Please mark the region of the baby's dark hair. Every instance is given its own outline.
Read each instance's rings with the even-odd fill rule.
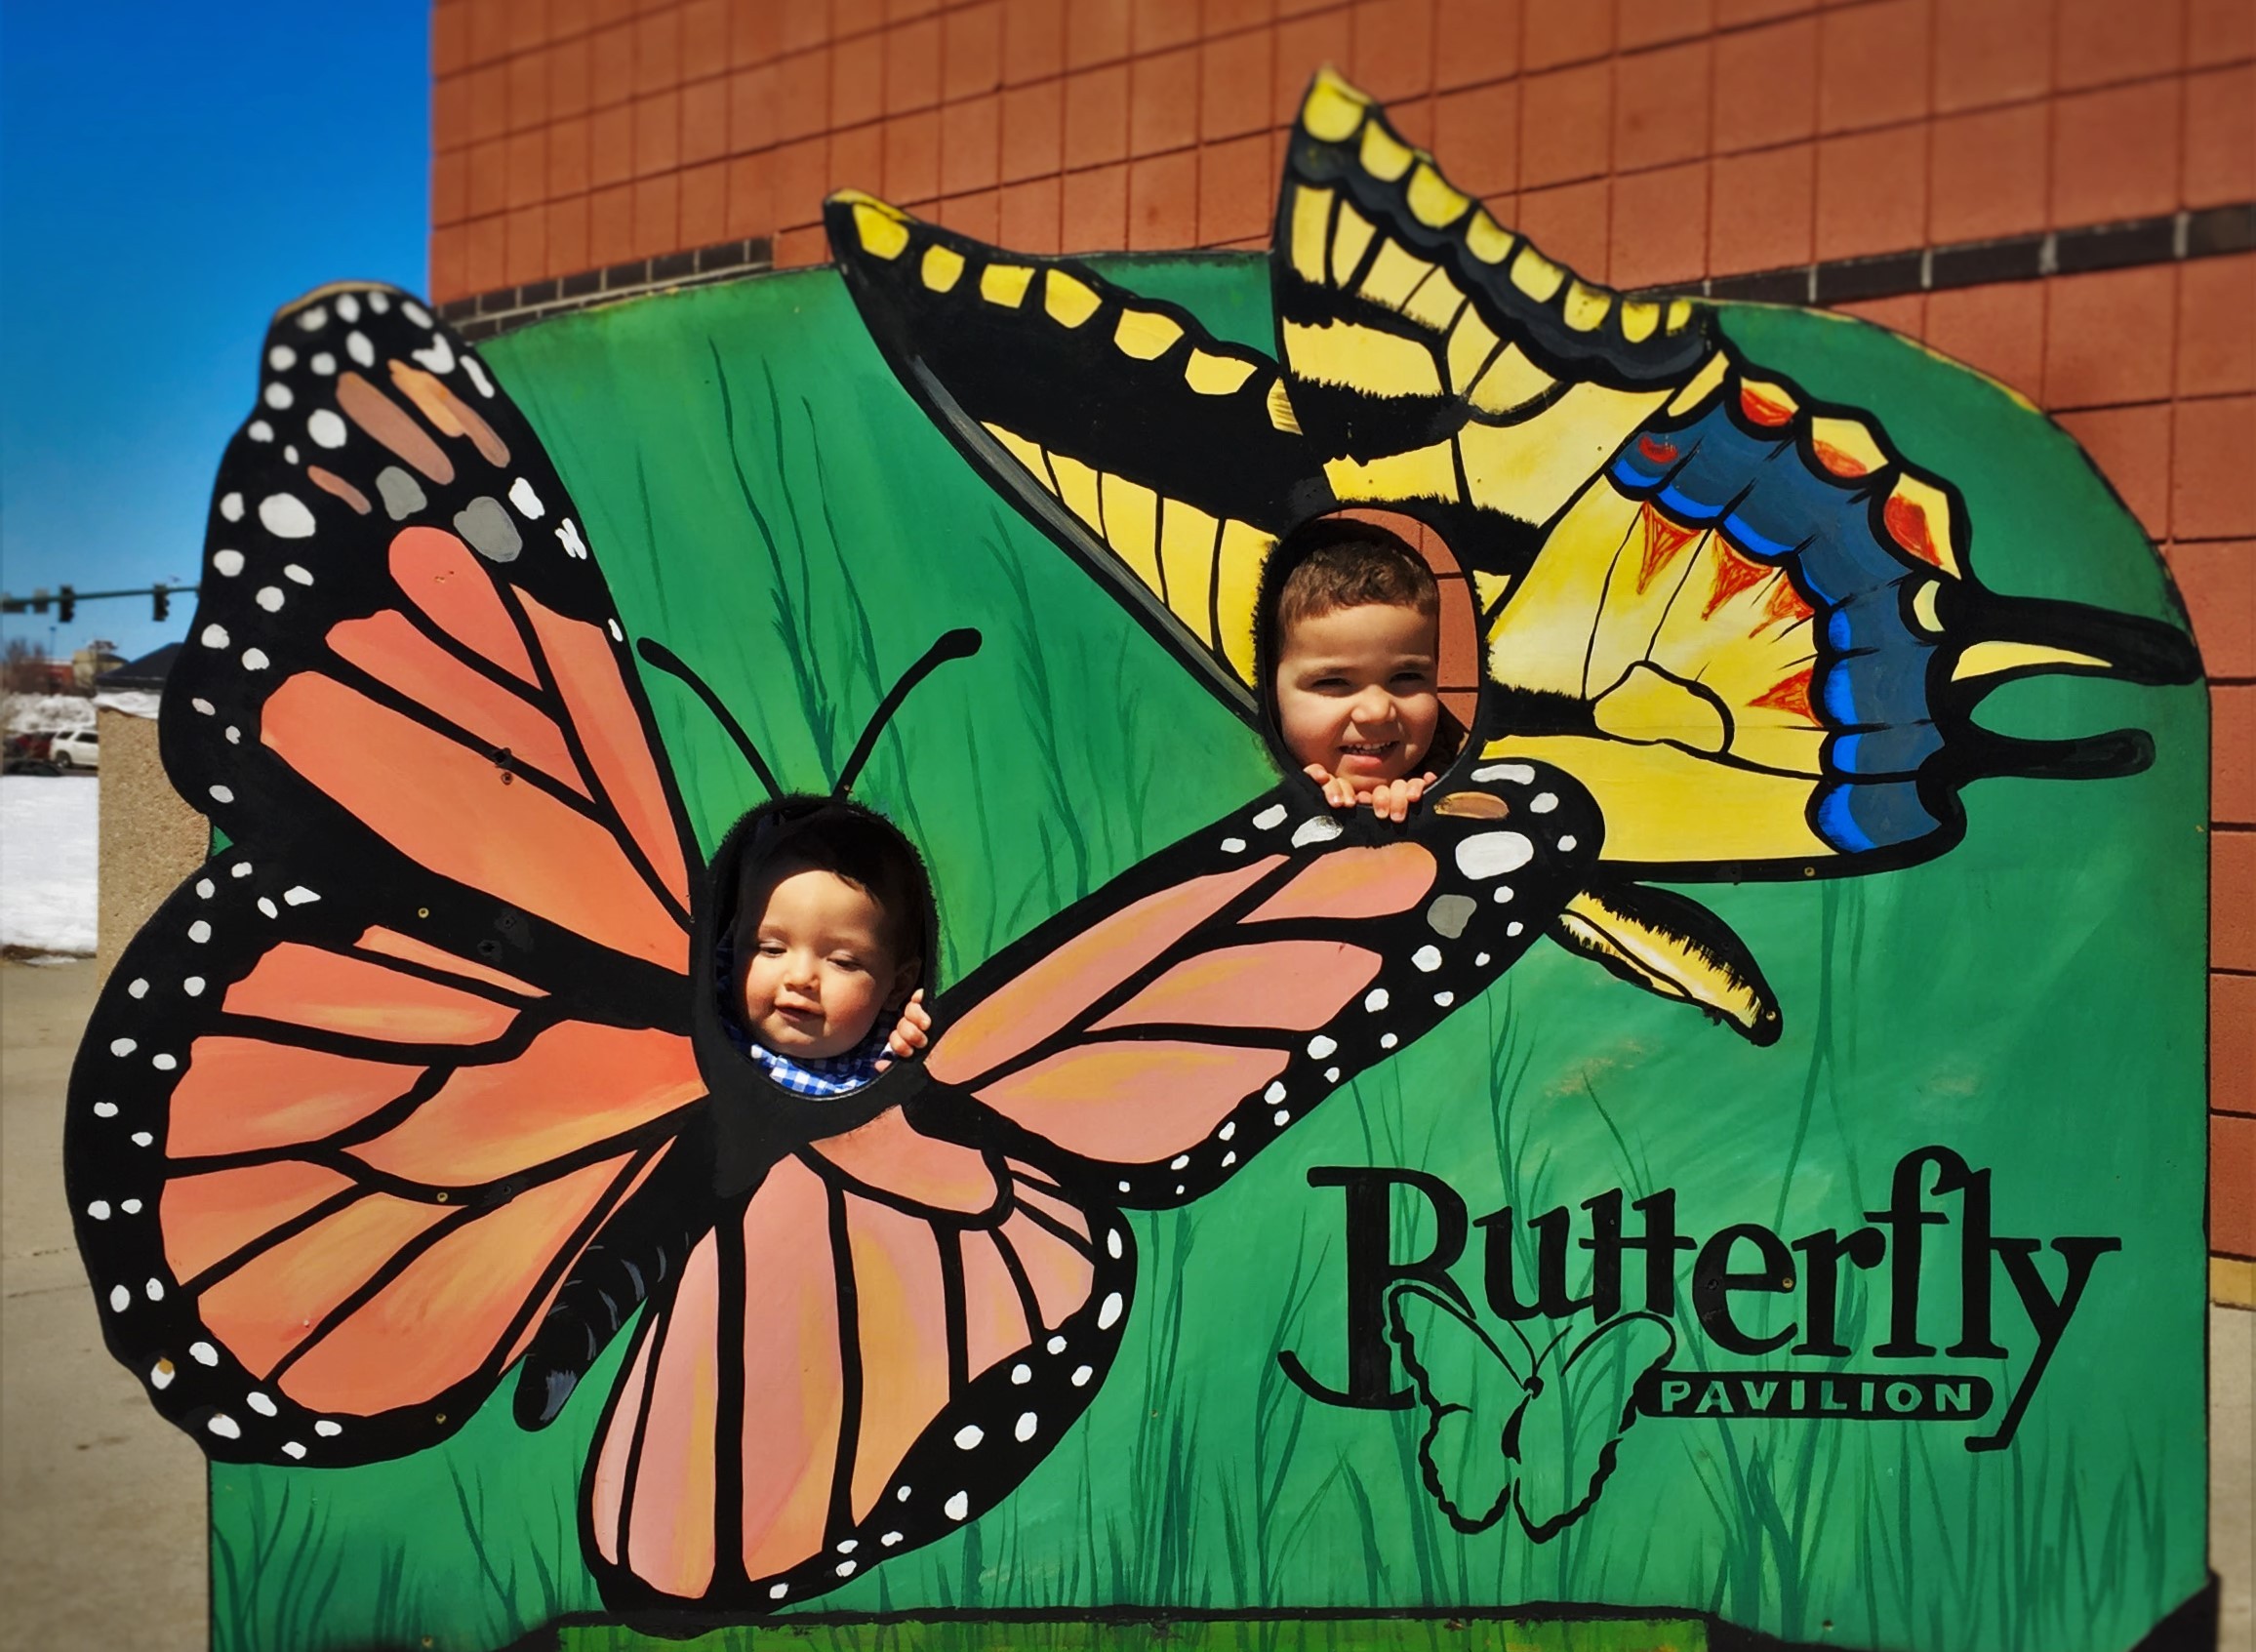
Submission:
[[[898,963],[917,962],[928,978],[932,967],[928,919],[931,908],[930,883],[918,856],[900,831],[882,817],[854,803],[830,799],[775,809],[756,824],[739,864],[734,928],[752,919],[762,884],[786,868],[826,870],[862,890],[881,908],[888,942]]]
[[[1438,616],[1439,598],[1436,583],[1427,564],[1400,536],[1380,525],[1349,517],[1332,516],[1306,523],[1287,536],[1274,553],[1287,570],[1276,596],[1273,624],[1279,640],[1298,624],[1346,608],[1376,605],[1410,608],[1429,618]]]

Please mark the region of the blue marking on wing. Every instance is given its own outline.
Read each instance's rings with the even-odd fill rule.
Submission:
[[[1811,805],[1812,827],[1833,848],[1852,853],[1899,844],[1926,835],[1940,825],[1906,779],[1945,745],[1926,692],[1934,641],[1909,628],[1900,591],[1904,582],[1934,577],[1877,535],[1874,500],[1893,473],[1845,480],[1817,469],[1791,438],[1743,428],[1720,396],[1682,428],[1651,432],[1626,444],[1608,473],[1625,495],[1649,501],[1685,526],[1720,530],[1739,551],[1757,561],[1784,566],[1815,613],[1811,705],[1833,734],[1823,752],[1829,778]]]

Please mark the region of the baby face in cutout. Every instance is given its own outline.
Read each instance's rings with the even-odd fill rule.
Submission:
[[[867,1039],[881,1014],[904,1015],[916,980],[917,962],[900,955],[896,925],[870,891],[831,870],[784,860],[748,892],[734,946],[738,1006],[745,1031],[767,1049],[795,1060],[818,1060],[846,1054]]]
[[[1368,802],[1382,817],[1401,822],[1433,777],[1424,770],[1442,717],[1437,690],[1438,596],[1430,573],[1392,535],[1343,522],[1332,542],[1321,544],[1291,570],[1279,594],[1272,690],[1279,735],[1288,752],[1337,808]]]

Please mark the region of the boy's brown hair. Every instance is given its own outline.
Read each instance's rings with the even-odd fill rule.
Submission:
[[[1347,517],[1325,517],[1302,526],[1287,537],[1275,553],[1291,561],[1276,598],[1273,623],[1279,647],[1295,625],[1346,608],[1372,605],[1411,608],[1427,618],[1438,617],[1438,587],[1428,565],[1399,536],[1380,525]]]

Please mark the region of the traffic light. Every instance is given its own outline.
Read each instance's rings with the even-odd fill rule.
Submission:
[[[60,587],[57,600],[58,614],[58,624],[65,625],[70,625],[74,621],[75,607],[75,593],[72,585],[65,584]]]
[[[169,593],[166,585],[160,583],[152,586],[152,621],[163,622],[169,617]]]

